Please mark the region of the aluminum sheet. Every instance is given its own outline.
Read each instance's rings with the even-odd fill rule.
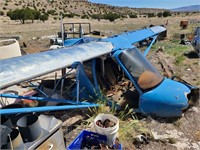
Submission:
[[[91,59],[111,52],[113,48],[113,45],[109,42],[92,42],[90,43],[82,44],[75,46],[64,48],[49,51],[33,54],[25,55],[23,56],[6,59],[0,60],[0,89],[19,83],[23,81],[29,80],[42,75],[70,66],[73,62],[78,61],[79,61],[83,62]]]

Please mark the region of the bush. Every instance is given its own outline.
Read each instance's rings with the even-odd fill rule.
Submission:
[[[64,17],[73,18],[75,16],[80,16],[80,15],[73,13],[69,13],[71,14],[63,14],[63,19]]]
[[[89,19],[89,16],[88,15],[85,15],[81,16],[81,19]]]
[[[3,16],[4,14],[4,12],[2,11],[0,11],[0,16]]]
[[[137,18],[137,14],[134,14],[132,13],[128,15],[130,16],[128,17],[133,18]]]
[[[147,16],[148,14],[148,18],[155,17],[155,14],[153,13],[148,13]]]
[[[12,12],[10,11],[9,10],[6,14],[6,16],[10,17],[10,16]]]
[[[91,17],[93,19],[98,19],[99,20],[103,18],[104,17],[100,14],[92,14]]]
[[[162,11],[161,13],[160,11],[157,15],[158,17],[162,17],[163,15]]]
[[[45,8],[42,8],[42,11],[43,13],[46,12]]]
[[[56,11],[54,10],[48,10],[47,13],[53,15],[54,15]]]
[[[108,19],[111,23],[112,22],[116,19],[120,18],[120,16],[119,15],[115,13],[109,12],[109,13],[104,15],[104,19]]]
[[[11,11],[7,12],[7,16],[9,16],[11,20],[20,20],[23,25],[25,22],[25,20],[32,20],[33,23],[34,19],[39,19],[40,13],[39,11],[28,8],[23,8],[21,9],[16,9],[13,11]]]
[[[56,13],[52,14],[55,16],[58,15],[57,11]]]
[[[41,15],[40,15],[39,19],[44,22],[47,20],[48,20],[48,14],[43,14]]]
[[[168,11],[164,11],[163,13],[163,17],[166,17],[171,16],[171,13]]]

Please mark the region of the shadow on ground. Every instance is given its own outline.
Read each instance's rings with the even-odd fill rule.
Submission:
[[[194,51],[189,51],[191,52],[184,53],[184,57],[185,56],[190,59],[194,59],[199,58],[198,54]]]

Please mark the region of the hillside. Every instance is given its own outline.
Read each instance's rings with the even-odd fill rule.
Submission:
[[[19,8],[25,8],[27,7],[36,9],[43,13],[46,13],[51,12],[51,14],[54,18],[59,17],[60,13],[68,15],[70,14],[74,17],[83,17],[88,18],[95,14],[100,15],[102,15],[109,12],[116,13],[123,17],[124,18],[128,17],[128,15],[132,14],[141,15],[149,13],[155,13],[162,12],[165,10],[163,9],[138,8],[120,7],[113,6],[109,5],[92,3],[87,1],[88,0],[55,0],[57,1],[51,0],[18,0],[20,1],[12,0],[2,0],[0,3],[0,11],[3,11],[5,16],[9,10],[13,10]]]
[[[192,5],[190,6],[182,7],[171,9],[171,11],[176,12],[200,12],[200,5]]]

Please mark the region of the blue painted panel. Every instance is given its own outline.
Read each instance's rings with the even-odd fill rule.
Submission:
[[[158,116],[165,117],[169,117],[173,116],[173,117],[177,116],[181,116],[182,112],[181,110],[182,110],[188,107],[189,104],[188,103],[187,94],[190,93],[190,89],[185,85],[179,82],[166,78],[165,78],[161,84],[157,87],[156,88],[141,95],[139,103],[139,112],[141,112],[148,115],[149,114],[154,114]]]
[[[64,42],[64,46],[70,46],[78,44],[80,44],[84,43],[83,39],[81,38],[75,38],[71,39],[66,39]]]
[[[114,47],[114,50],[121,49],[125,49],[134,47],[131,45],[134,44],[138,42],[146,39],[150,37],[152,37],[159,34],[160,33],[166,30],[164,27],[158,26],[154,26],[156,27],[146,28],[142,29],[133,31],[125,32],[124,32],[121,34],[109,37],[109,38],[102,39],[102,41],[107,41],[112,43]]]

